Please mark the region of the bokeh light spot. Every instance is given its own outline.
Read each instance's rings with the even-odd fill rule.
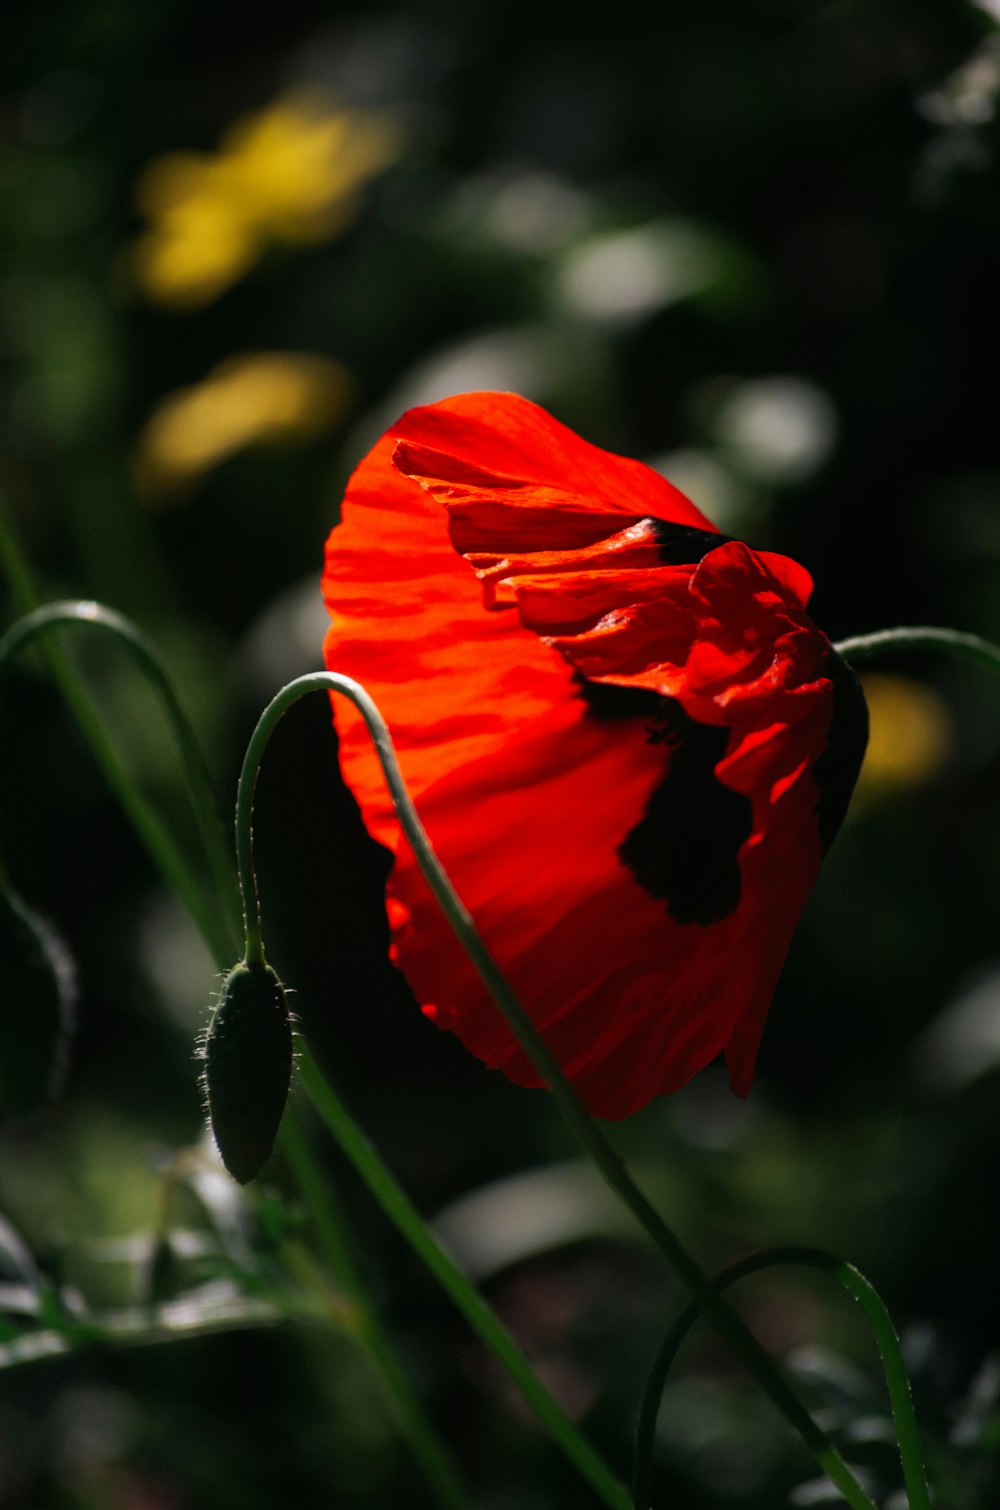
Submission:
[[[179,493],[220,461],[251,445],[272,441],[307,440],[328,430],[342,417],[351,401],[352,379],[343,365],[324,357],[300,353],[258,352],[234,356],[218,366],[201,384],[170,394],[151,416],[138,443],[135,459],[136,479],[146,500],[154,503],[175,502]]]
[[[893,789],[914,787],[923,784],[939,772],[948,760],[953,744],[952,720],[943,699],[928,685],[907,677],[879,673],[864,676],[863,682],[871,723],[869,744],[858,786],[860,795],[876,795]]]
[[[187,152],[165,154],[148,165],[138,187],[137,200],[150,225],[133,248],[133,271],[140,289],[152,301],[178,309],[193,309],[208,303],[237,281],[270,245],[303,245],[328,240],[350,224],[360,188],[399,156],[400,134],[389,118],[374,113],[337,110],[320,96],[298,92],[282,97],[263,110],[234,123],[215,155]]]

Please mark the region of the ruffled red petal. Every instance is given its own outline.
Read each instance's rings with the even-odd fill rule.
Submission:
[[[477,496],[487,493],[487,502],[516,511],[521,504],[533,518],[529,548],[563,549],[577,543],[575,534],[566,533],[566,518],[604,513],[635,518],[650,516],[676,524],[714,531],[714,527],[683,494],[659,474],[639,462],[608,453],[587,442],[531,402],[512,394],[470,393],[410,412],[387,434],[400,442],[396,465],[403,473],[427,477],[451,492],[448,509],[459,519],[474,514],[473,533],[478,535],[490,527],[490,513],[472,508]],[[510,534],[506,544],[514,551],[521,548],[516,534]],[[456,549],[476,548],[463,542]]]
[[[746,1094],[774,984],[820,859],[813,763],[825,746],[832,710],[828,643],[803,612],[812,583],[797,564],[723,539],[688,501],[652,470],[589,446],[535,406],[512,395],[472,394],[406,414],[362,462],[348,486],[342,521],[330,537],[324,587],[334,622],[325,646],[329,666],[363,681],[389,722],[404,774],[430,836],[489,947],[590,1109],[605,1116],[624,1116],[658,1093],[675,1089],[723,1050],[735,1091]],[[693,723],[721,741],[707,776],[745,799],[746,825],[735,830],[736,899],[696,922],[640,875],[622,848],[641,822],[653,823],[665,787],[686,759],[677,739],[650,719],[651,695],[674,700]],[[397,960],[429,1016],[520,1084],[538,1079],[446,927],[405,847],[399,847],[389,883]],[[337,704],[342,764],[374,835],[397,851],[398,831],[374,756],[357,714]],[[604,685],[618,701],[607,718],[589,700]],[[700,816],[680,817],[682,834]]]

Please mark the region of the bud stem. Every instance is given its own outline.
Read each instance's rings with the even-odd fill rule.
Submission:
[[[445,1253],[342,1104],[305,1044],[299,1049],[299,1077],[321,1119],[380,1204],[508,1373],[549,1433],[609,1510],[628,1510],[628,1493],[573,1425],[479,1293]],[[484,956],[488,956],[432,851],[407,794],[386,726],[372,701],[359,685],[334,673],[318,672],[299,678],[283,687],[263,712],[247,746],[238,786],[236,813],[236,852],[245,928],[245,961],[264,963],[260,901],[253,857],[253,801],[264,750],[281,717],[302,697],[313,691],[343,692],[361,709],[373,738],[402,823],[415,825],[425,854],[429,854],[440,875],[446,902],[452,898]],[[281,1133],[287,1152],[302,1151],[296,1130]]]
[[[932,626],[912,626],[892,628],[849,638],[834,644],[833,649],[847,662],[868,661],[889,653],[902,652],[941,651],[988,666],[994,670],[1000,670],[1000,647],[974,634]]]
[[[689,1294],[695,1299],[759,1385],[794,1429],[853,1510],[876,1510],[873,1503],[836,1448],[807,1411],[772,1358],[717,1291],[711,1281],[629,1175],[623,1161],[588,1114],[487,949],[433,849],[407,791],[385,721],[367,691],[351,678],[332,672],[314,672],[286,685],[266,708],[251,739],[240,780],[237,804],[237,855],[247,928],[248,952],[253,938],[259,938],[259,902],[252,860],[252,798],[262,751],[277,721],[299,698],[313,691],[339,692],[360,712],[372,740],[399,821],[427,883],[457,937],[517,1039],[548,1086],[561,1113],[585,1147],[604,1178],[657,1245]],[[317,1088],[315,1073],[308,1075],[307,1086],[315,1101]]]

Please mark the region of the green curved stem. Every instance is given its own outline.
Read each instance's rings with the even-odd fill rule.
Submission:
[[[233,955],[229,928],[219,921],[165,825],[131,781],[74,669],[48,640],[42,646],[55,682],[116,798],[166,881],[182,900],[220,969],[228,969]],[[0,491],[0,564],[19,613],[30,617],[39,608],[38,597],[3,496]],[[224,897],[233,897],[233,883],[229,878],[222,891]],[[206,824],[205,835],[210,835],[214,824]]]
[[[8,518],[5,497],[0,491],[0,560],[8,585],[15,610],[19,614],[24,614],[38,606],[38,601],[25,560],[15,533]]]
[[[860,1303],[872,1327],[884,1367],[910,1510],[930,1510],[930,1500],[911,1392],[895,1329],[885,1306],[875,1288],[855,1266],[824,1251],[807,1247],[787,1246],[753,1254],[725,1268],[712,1283],[721,1292],[744,1277],[777,1265],[807,1266],[831,1274]],[[651,1502],[651,1474],[655,1426],[666,1378],[682,1343],[700,1316],[700,1303],[691,1300],[678,1315],[656,1355],[643,1396],[636,1431],[633,1488],[633,1510],[649,1510]]]
[[[80,602],[58,603],[38,607],[30,576],[0,501],[0,562],[7,576],[13,599],[25,615],[0,638],[0,671],[14,653],[41,635],[49,665],[67,703],[120,804],[167,881],[186,906],[220,969],[228,969],[235,951],[230,921],[238,915],[239,898],[233,866],[213,801],[207,772],[197,742],[169,677],[154,647],[127,618],[101,605]],[[48,641],[53,630],[83,623],[109,631],[128,647],[157,691],[178,742],[193,808],[218,892],[226,907],[226,922],[220,920],[169,833],[137,789],[121,763],[73,669]],[[356,1265],[354,1302],[366,1318],[362,1343],[372,1356],[412,1448],[442,1504],[450,1510],[461,1510],[467,1503],[445,1453],[429,1424],[368,1298]],[[317,1180],[304,1180],[305,1157],[299,1159],[296,1172],[329,1258],[335,1242],[343,1253],[350,1252],[350,1235],[343,1218]],[[18,898],[0,861],[0,889],[16,903]]]
[[[320,1118],[384,1210],[434,1274],[462,1314],[513,1379],[519,1391],[561,1449],[610,1510],[628,1510],[628,1493],[573,1425],[482,1297],[443,1249],[363,1134],[318,1066],[307,1045],[299,1045],[298,1076]],[[359,694],[381,728],[380,758],[391,761],[393,797],[408,803],[387,731],[364,690],[347,679],[323,672],[305,676],[285,686],[265,709],[248,744],[238,787],[236,818],[237,865],[243,898],[247,958],[263,959],[259,895],[253,861],[253,798],[264,749],[281,716],[301,697],[313,691],[345,691]]]
[[[944,651],[1000,671],[1000,647],[974,634],[930,626],[913,626],[892,628],[846,639],[834,644],[834,648],[841,657],[851,662],[871,660],[890,653],[899,652]]]
[[[468,1510],[469,1502],[447,1452],[442,1447],[386,1331],[364,1281],[362,1260],[350,1239],[350,1230],[316,1161],[302,1125],[301,1114],[293,1101],[286,1110],[281,1135],[283,1153],[310,1213],[331,1273],[350,1298],[354,1319],[352,1334],[368,1356],[395,1410],[398,1423],[440,1505],[447,1510]]]
[[[68,627],[91,627],[111,636],[126,647],[157,694],[177,743],[198,828],[218,895],[224,900],[228,916],[234,915],[238,902],[233,870],[204,762],[188,719],[164,665],[153,645],[132,622],[116,611],[98,603],[76,600],[51,603],[34,610],[15,622],[0,639],[0,667],[37,638]],[[172,883],[183,897],[191,888],[190,872],[162,825],[137,795],[130,780],[120,787],[117,777],[114,784],[124,806]],[[224,965],[232,956],[233,944],[199,889],[186,900],[210,941],[218,962]],[[116,767],[118,763],[101,725],[86,702],[86,732],[107,771],[109,751]]]
[[[186,906],[220,969],[227,969],[233,956],[229,929],[220,923],[168,830],[136,788],[108,738],[86,692],[73,669],[54,644],[45,642],[42,647],[51,671],[63,697],[109,785],[155,864]],[[0,492],[0,563],[16,607],[22,615],[29,615],[39,608],[38,598],[17,536],[8,515],[5,499]],[[232,896],[232,881],[228,880],[222,894]]]
[[[426,1224],[360,1130],[312,1056],[307,1046],[301,1048],[298,1076],[320,1118],[383,1209],[437,1279],[462,1315],[510,1376],[523,1398],[555,1441],[609,1510],[629,1510],[628,1492],[572,1424],[487,1303],[437,1241]]]
[[[367,691],[352,679],[333,672],[317,672],[299,678],[284,687],[266,708],[248,745],[237,796],[237,857],[247,930],[247,949],[262,959],[259,900],[253,866],[252,829],[253,794],[262,753],[273,729],[287,709],[311,691],[338,692],[347,698],[361,714],[375,748],[399,821],[427,883],[457,937],[517,1039],[548,1086],[562,1114],[587,1149],[604,1178],[664,1254],[686,1290],[698,1302],[757,1383],[801,1437],[818,1463],[854,1510],[876,1510],[872,1502],[826,1434],[819,1428],[775,1363],[744,1323],[720,1296],[711,1281],[629,1175],[622,1160],[588,1114],[476,931],[472,918],[453,889],[409,798],[385,721]],[[318,1086],[318,1071],[301,1066],[308,1091],[315,1097]]]

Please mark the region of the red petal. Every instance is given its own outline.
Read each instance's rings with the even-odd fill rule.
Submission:
[[[330,537],[324,586],[334,621],[326,644],[327,664],[364,682],[388,720],[407,782],[436,848],[488,945],[589,1107],[606,1116],[626,1115],[659,1092],[675,1089],[725,1048],[734,1089],[746,1093],[766,1011],[790,938],[820,860],[812,761],[824,745],[831,712],[830,684],[821,671],[829,646],[802,611],[812,583],[797,564],[728,541],[707,552],[702,538],[687,565],[666,566],[654,519],[692,531],[712,531],[698,511],[656,472],[588,445],[535,406],[511,395],[472,394],[406,414],[361,464],[348,486],[342,522]],[[714,922],[681,923],[635,879],[619,852],[671,769],[672,744],[649,737],[648,716],[594,717],[580,694],[580,677],[673,696],[698,723],[730,729],[716,777],[750,800],[751,830],[739,850],[740,900]],[[389,878],[397,959],[428,1014],[520,1084],[538,1080],[439,914],[405,846]],[[395,850],[399,834],[376,762],[358,716],[338,702],[342,763],[372,832]]]
[[[656,534],[653,519],[646,517],[622,530],[577,549],[516,551],[509,547],[504,551],[465,550],[463,554],[484,586],[484,607],[512,606],[515,601],[515,584],[525,576],[548,574],[562,576],[568,573],[613,565],[619,568],[660,568],[663,564],[661,543]]]
[[[820,853],[811,816],[817,795],[812,781],[803,777],[771,808],[765,796],[742,854],[743,900],[734,913],[709,927],[678,923],[640,887],[618,858],[618,846],[663,775],[669,752],[648,742],[644,719],[616,720],[610,728],[567,705],[507,753],[446,776],[423,795],[420,808],[453,881],[524,1005],[590,1109],[602,1117],[624,1117],[658,1094],[675,1090],[726,1049],[735,1091],[746,1095],[764,1021],[795,923],[818,868]],[[398,856],[391,884],[409,911],[409,925],[397,936],[398,958],[419,1000],[436,1003],[427,1015],[454,1032],[482,1059],[525,1086],[539,1083],[430,899],[408,851]],[[796,756],[782,749],[782,764]]]
[[[517,489],[533,489],[534,507],[538,507],[538,489],[550,490],[551,499],[563,499],[562,512],[567,512],[569,499],[584,514],[609,513],[638,519],[648,515],[672,523],[712,531],[715,527],[665,478],[640,462],[614,455],[588,443],[533,403],[511,393],[470,393],[410,412],[390,432],[404,442],[396,459],[400,469],[439,482],[457,484],[459,495],[493,491],[501,496],[496,501],[517,508]],[[549,524],[549,547],[562,550],[578,542],[558,532],[559,519]],[[529,548],[544,547],[545,541],[533,539]],[[515,539],[508,538],[509,549],[520,549]]]
[[[349,484],[341,522],[329,540],[324,588],[333,621],[326,643],[327,664],[365,683],[388,718],[408,785],[416,798],[445,771],[505,747],[512,724],[546,714],[554,702],[570,694],[570,670],[511,614],[485,615],[481,590],[472,572],[450,544],[440,504],[391,465],[396,438],[390,432],[363,461]],[[340,699],[336,709],[343,767],[374,836],[395,849],[398,829],[362,720]]]

